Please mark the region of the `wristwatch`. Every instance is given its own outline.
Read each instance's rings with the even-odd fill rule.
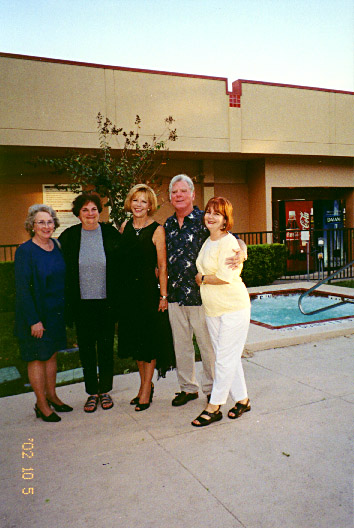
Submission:
[[[205,280],[205,275],[202,275],[201,282],[201,284],[205,285],[204,278]]]

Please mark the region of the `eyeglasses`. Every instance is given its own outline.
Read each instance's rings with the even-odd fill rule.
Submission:
[[[54,222],[53,220],[45,221],[41,220],[39,221],[35,221],[36,224],[41,227],[52,227],[54,226]]]

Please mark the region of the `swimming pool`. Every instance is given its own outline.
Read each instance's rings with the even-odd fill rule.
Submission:
[[[302,325],[312,323],[354,318],[354,304],[350,303],[316,314],[309,316],[302,314],[298,307],[298,299],[305,289],[298,288],[285,290],[272,291],[256,294],[250,294],[251,300],[251,322],[258,325],[271,329],[277,329]],[[345,294],[335,294],[317,291],[311,294],[303,300],[302,305],[305,311],[312,311],[337,302],[347,298],[354,300],[354,296],[349,296]]]

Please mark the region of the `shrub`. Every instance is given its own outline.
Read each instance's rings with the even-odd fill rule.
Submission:
[[[258,286],[270,284],[285,273],[286,269],[286,246],[282,244],[263,244],[259,245],[252,245],[248,246],[248,260],[244,263],[244,267],[241,276],[247,287]]]
[[[14,262],[1,262],[0,265],[0,312],[13,312],[15,308],[15,287],[14,266]]]

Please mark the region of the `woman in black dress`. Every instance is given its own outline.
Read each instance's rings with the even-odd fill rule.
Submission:
[[[122,297],[123,301],[119,317],[118,334],[118,353],[120,357],[132,357],[137,360],[140,377],[140,388],[138,394],[131,402],[136,411],[142,411],[148,408],[152,400],[154,388],[152,381],[155,366],[158,370],[160,375],[164,376],[166,372],[174,364],[174,356],[171,331],[168,320],[166,247],[164,228],[150,217],[157,209],[157,200],[154,191],[145,184],[138,184],[131,189],[125,201],[125,210],[132,213],[132,218],[123,223],[120,230],[122,234],[121,255],[122,275]]]

